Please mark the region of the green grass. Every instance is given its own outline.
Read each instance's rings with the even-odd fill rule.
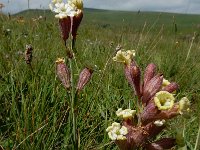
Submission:
[[[121,44],[124,49],[135,49],[137,54],[135,59],[144,71],[144,67],[149,63],[153,62],[158,65],[158,70],[164,74],[165,78],[171,81],[175,81],[181,86],[178,92],[177,100],[186,95],[191,100],[192,106],[192,110],[190,119],[184,120],[179,117],[171,122],[170,130],[163,133],[165,135],[175,135],[178,130],[185,130],[185,140],[190,150],[194,149],[199,125],[200,101],[200,75],[200,44],[198,36],[200,28],[198,26],[200,15],[189,15],[165,13],[139,12],[123,12],[85,9],[83,21],[79,29],[76,50],[77,50],[76,57],[78,69],[75,66],[75,81],[77,81],[79,72],[86,66],[96,68],[92,79],[86,87],[79,98],[78,111],[78,128],[79,132],[81,149],[116,149],[115,145],[110,143],[105,129],[116,119],[115,112],[119,107],[126,108],[130,105],[133,109],[135,101],[132,95],[132,90],[128,85],[125,79],[122,65],[112,61],[113,54],[117,45]],[[0,17],[0,144],[6,149],[10,149],[14,148],[21,149],[72,149],[70,138],[72,132],[69,127],[69,121],[67,118],[69,114],[69,99],[66,95],[65,91],[55,73],[55,60],[59,57],[66,57],[65,48],[60,37],[58,22],[49,11],[32,10],[17,14],[13,16],[9,19],[4,16]],[[23,55],[26,44],[31,44],[34,48],[32,65],[34,73],[25,62]],[[35,22],[31,19],[40,15],[46,16],[46,20],[43,19]],[[24,16],[25,23],[17,22],[18,16]],[[192,43],[192,38],[195,32],[197,36]],[[175,28],[175,23],[177,26],[177,31]]]

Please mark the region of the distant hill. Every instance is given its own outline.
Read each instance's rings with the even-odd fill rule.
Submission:
[[[45,15],[50,14],[54,14],[48,9],[31,9],[27,10],[24,10],[13,15],[14,16],[24,16],[32,14],[30,15],[37,15],[35,16],[40,15],[47,14]],[[90,8],[85,8],[84,11],[87,12],[106,12],[111,10],[96,9]]]
[[[126,11],[121,11],[107,10],[95,9],[85,8],[84,11],[84,15],[83,24],[95,24],[101,26],[106,27],[114,25],[124,26],[125,25],[131,27],[137,28],[141,28],[145,24],[150,27],[150,26],[155,25],[159,27],[163,25],[166,27],[170,27],[170,28],[174,26],[175,23],[178,28],[178,30],[183,28],[187,28],[191,29],[191,31],[195,29],[200,26],[200,15],[183,14],[160,12],[144,12],[140,11],[136,12]],[[41,15],[46,17],[47,18],[52,18],[54,17],[54,13],[53,13],[49,10],[32,9],[30,10],[26,10],[18,13],[13,16],[22,16],[28,18],[37,17]]]
[[[42,15],[49,16],[49,15],[53,15],[53,13],[49,10],[42,9],[44,10],[40,9],[28,9],[30,10],[25,10],[17,13],[12,16],[17,16],[30,17],[34,17]]]

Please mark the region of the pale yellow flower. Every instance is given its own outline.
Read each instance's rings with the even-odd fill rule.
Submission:
[[[166,91],[161,91],[157,93],[156,94],[154,98],[154,102],[156,106],[157,106],[159,110],[168,110],[172,108],[174,104],[175,99],[173,95],[173,94],[170,93]]]
[[[63,58],[57,58],[56,63],[64,63],[65,61],[65,59]]]
[[[125,51],[119,50],[116,55],[114,58],[113,56],[113,60],[119,62],[126,64],[130,64],[132,60],[135,55],[135,50],[131,50]]]
[[[124,126],[121,127],[121,125],[119,123],[115,122],[111,124],[113,125],[111,126],[109,126],[106,130],[108,133],[109,138],[112,140],[126,140],[125,134],[126,135],[128,133],[128,129]]]
[[[123,110],[121,109],[123,108],[119,108],[116,112],[116,114],[117,116],[122,118],[125,119],[129,119],[134,118],[132,117],[136,114],[136,110],[127,109]]]

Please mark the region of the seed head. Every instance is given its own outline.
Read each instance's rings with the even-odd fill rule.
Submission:
[[[26,45],[26,48],[24,56],[25,54],[24,58],[25,56],[25,60],[27,64],[31,64],[32,58],[32,53],[33,49],[31,45]]]

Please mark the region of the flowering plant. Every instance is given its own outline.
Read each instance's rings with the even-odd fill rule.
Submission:
[[[74,54],[75,44],[77,33],[78,28],[82,20],[83,16],[83,1],[81,0],[70,0],[66,3],[63,2],[63,0],[52,0],[52,1],[49,5],[50,9],[55,13],[56,13],[55,18],[58,18],[61,31],[62,38],[64,42],[64,44],[67,50],[68,62],[69,66],[65,63],[65,59],[63,58],[58,58],[56,61],[56,73],[62,84],[66,90],[69,100],[70,110],[71,110],[69,115],[70,129],[72,131],[72,135],[70,137],[71,142],[72,140],[73,145],[73,149],[78,149],[80,145],[79,140],[77,121],[79,111],[78,110],[78,99],[81,93],[86,85],[90,80],[93,72],[93,70],[87,67],[84,68],[79,74],[79,78],[77,83],[75,87],[74,76],[74,70],[73,66],[76,62],[75,56]],[[67,40],[71,35],[71,42],[70,49],[69,47],[68,49]]]
[[[134,149],[141,148],[149,150],[158,150],[167,149],[171,148],[176,145],[176,138],[164,138],[157,141],[152,140],[166,127],[165,123],[170,119],[182,114],[183,118],[189,111],[190,101],[186,97],[182,98],[179,102],[176,102],[175,98],[173,93],[179,88],[178,84],[174,82],[170,82],[163,78],[163,74],[156,74],[156,65],[152,63],[147,66],[144,73],[144,78],[142,83],[141,78],[141,73],[140,69],[134,60],[135,52],[134,50],[130,51],[119,50],[113,60],[124,64],[124,69],[126,78],[131,86],[134,90],[135,94],[138,98],[138,111],[129,109],[122,110],[122,108],[120,108],[116,111],[116,115],[122,119],[122,123],[114,123],[105,130],[108,132],[109,138],[115,142],[121,150],[130,150]]]

